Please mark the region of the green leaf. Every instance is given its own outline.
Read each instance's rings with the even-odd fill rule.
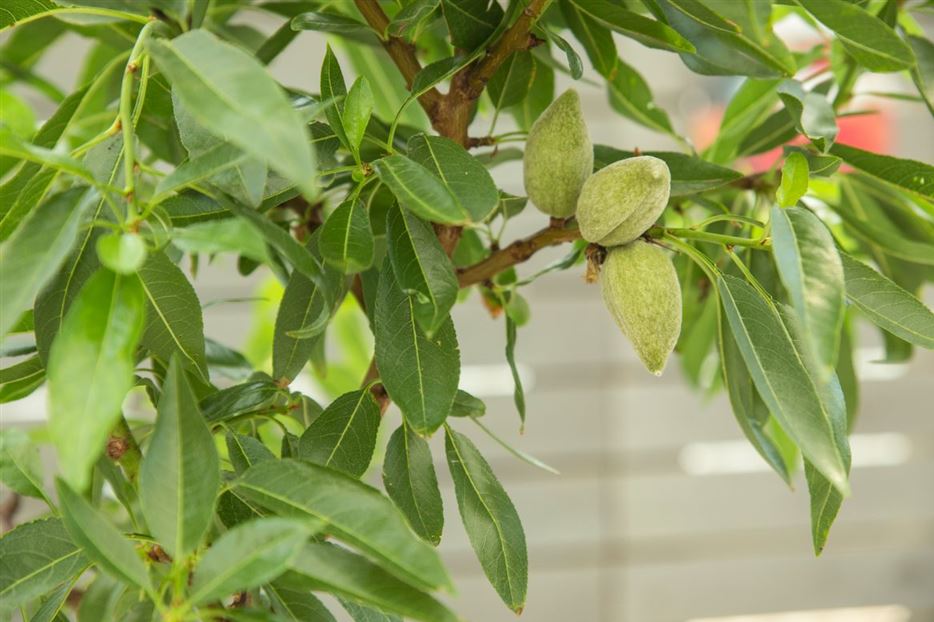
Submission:
[[[653,130],[670,134],[674,134],[670,121],[666,112],[655,104],[652,92],[645,80],[634,68],[619,59],[615,65],[612,77],[608,78],[609,95],[611,106],[621,114],[632,120]]]
[[[411,30],[416,28],[432,15],[439,6],[441,0],[415,0],[409,3],[394,15],[387,29],[389,35],[397,37],[405,37]]]
[[[78,577],[65,582],[47,597],[43,601],[41,605],[29,620],[29,622],[63,622],[68,619],[61,612],[64,607]]]
[[[339,599],[341,604],[353,620],[355,622],[402,622],[402,619],[394,614],[389,614],[377,609],[369,607],[344,599]]]
[[[142,510],[152,534],[173,558],[181,559],[196,549],[211,523],[220,480],[219,460],[212,436],[202,416],[197,399],[188,381],[182,361],[174,356],[170,362],[158,404],[155,428],[149,447],[141,465],[139,490]]]
[[[746,282],[730,275],[721,275],[718,280],[718,289],[730,328],[758,392],[779,424],[796,442],[805,456],[844,494],[848,493],[847,469],[843,458],[835,442],[830,416],[821,401],[817,385],[810,375],[775,307]]]
[[[373,162],[374,169],[382,182],[388,186],[403,207],[426,220],[436,222],[456,225],[469,223],[470,216],[444,184],[430,171],[423,166],[401,155],[392,155]]]
[[[81,187],[77,187],[50,198],[28,217],[9,239],[0,244],[0,336],[6,335],[25,311],[31,307],[36,296],[45,283],[51,279],[67,257],[78,238],[79,228],[97,196],[96,192]]]
[[[503,12],[498,2],[487,0],[441,0],[442,11],[450,34],[451,42],[455,48],[461,48],[465,50],[473,50],[482,44],[494,33],[503,17]]]
[[[301,545],[321,526],[318,521],[299,520],[274,517],[251,520],[238,525],[218,538],[202,557],[195,570],[191,590],[191,603],[199,604],[221,599],[236,591],[254,588],[275,578],[286,571],[293,558],[303,550]]]
[[[846,297],[875,324],[889,332],[911,343],[930,349],[934,348],[934,313],[914,296],[880,273],[845,253],[840,253],[842,259],[846,283]]]
[[[9,613],[49,592],[59,585],[79,575],[87,567],[88,562],[81,550],[70,538],[61,520],[52,517],[22,524],[0,537],[0,558],[4,559],[0,567],[0,613]]]
[[[486,88],[494,106],[497,110],[520,103],[527,95],[534,78],[534,70],[535,66],[531,52],[524,50],[510,55],[489,80]]]
[[[435,175],[443,184],[472,222],[483,222],[497,206],[499,196],[495,183],[487,169],[467,152],[462,146],[447,138],[422,134],[417,134],[408,141],[408,157]],[[424,215],[413,209],[412,211],[423,217]],[[435,220],[429,216],[427,220]]]
[[[924,37],[907,34],[905,38],[911,47],[917,59],[917,65],[911,69],[911,76],[919,92],[930,112],[934,115],[934,43]]]
[[[152,589],[146,567],[144,563],[129,540],[113,526],[102,511],[93,507],[80,495],[62,480],[58,478],[56,485],[63,521],[72,541],[79,545],[87,556],[105,571],[121,581],[132,584],[150,593]]]
[[[696,48],[696,55],[682,54],[682,58],[687,66],[695,72],[708,75],[746,75],[757,77],[790,76],[797,70],[794,58],[781,41],[771,30],[771,2],[759,0],[744,2],[715,3],[716,12],[701,0],[656,0],[668,21],[669,25],[691,42]]]
[[[640,42],[649,47],[676,52],[694,53],[695,49],[694,45],[675,30],[663,23],[646,17],[617,5],[607,0],[570,0],[577,10],[601,25]]]
[[[794,122],[798,132],[811,140],[815,147],[823,152],[827,151],[833,143],[838,133],[834,110],[831,104],[824,95],[814,91],[805,91],[801,83],[795,80],[784,80],[777,88],[777,92],[784,105]]]
[[[341,471],[353,477],[361,477],[369,466],[375,449],[380,420],[380,410],[369,390],[365,389],[342,394],[316,418],[300,437],[299,454],[302,459]]]
[[[802,328],[805,352],[814,359],[810,367],[820,384],[826,383],[835,368],[844,316],[844,271],[832,235],[820,219],[807,209],[796,207],[785,208],[773,207],[771,213],[773,253],[778,271]]]
[[[342,72],[338,62],[329,44],[322,63],[320,79],[320,92],[323,100],[336,99],[335,105],[326,109],[325,113],[329,126],[343,145],[349,148],[349,142],[344,130],[343,113],[344,104],[342,100],[347,95],[347,91]]]
[[[273,610],[283,620],[291,622],[336,622],[336,620],[323,603],[308,590],[293,587],[294,579],[290,582],[280,579],[264,586],[264,590],[270,598]]]
[[[149,43],[150,53],[177,93],[179,98],[199,124],[267,163],[290,179],[311,199],[318,194],[314,181],[316,169],[304,123],[279,86],[256,59],[239,48],[221,41],[206,31],[198,28],[171,40],[153,38]]]
[[[790,487],[792,466],[788,464],[780,448],[770,435],[768,425],[771,418],[769,411],[759,394],[742,358],[741,353],[732,334],[725,325],[722,317],[718,317],[719,349],[722,373],[734,415],[744,434],[750,443],[763,458]]]
[[[775,103],[778,80],[758,80],[749,78],[741,85],[732,98],[725,111],[716,140],[705,152],[705,159],[720,164],[729,163],[733,158],[737,148],[759,121],[770,112]]]
[[[136,347],[142,332],[145,313],[144,294],[137,278],[121,276],[102,269],[84,285],[67,314],[52,347],[48,367],[49,399],[49,431],[58,453],[59,468],[68,483],[79,490],[85,490],[90,482],[91,469],[104,449],[109,433],[120,418],[123,400],[133,384]]]
[[[677,152],[657,151],[647,151],[640,154],[660,158],[668,165],[671,175],[671,196],[683,196],[701,193],[724,185],[740,179],[743,175],[737,171],[705,161],[697,157]],[[635,152],[619,150],[605,145],[594,145],[596,171],[615,161],[636,156]]]
[[[305,588],[329,593],[386,611],[397,613],[408,619],[424,622],[457,622],[458,618],[443,605],[423,592],[387,573],[379,567],[344,549],[325,543],[307,544],[291,562],[292,571],[303,576]]]
[[[428,443],[403,424],[391,436],[387,446],[383,466],[382,477],[385,490],[389,496],[406,517],[412,529],[424,539],[436,546],[440,543],[444,520],[442,501]]]
[[[515,359],[515,351],[517,339],[517,323],[507,312],[506,323],[506,338],[505,355],[510,368],[514,386],[513,396],[515,405],[520,417],[521,424],[524,428],[526,413],[525,396],[521,378]]]
[[[802,153],[793,151],[786,156],[782,169],[781,185],[776,194],[776,200],[781,207],[793,207],[807,193],[809,184],[809,175],[808,160]]]
[[[562,15],[571,31],[584,48],[595,70],[603,77],[609,78],[619,61],[616,47],[611,31],[597,23],[593,18],[584,13],[574,0],[559,0]]]
[[[226,434],[226,444],[230,461],[236,472],[240,474],[253,465],[268,460],[275,460],[276,456],[272,452],[262,441],[254,437],[236,433],[231,431]]]
[[[460,389],[458,390],[449,416],[460,417],[482,417],[486,412],[486,406],[483,401],[467,392]]]
[[[367,25],[357,20],[336,13],[314,12],[306,12],[295,16],[291,21],[291,29],[296,30],[307,30],[345,34],[363,33],[371,34],[372,32]]]
[[[26,433],[22,429],[10,427],[0,431],[0,481],[18,494],[47,500],[43,485],[42,466],[37,445],[33,444]]]
[[[414,298],[414,316],[420,327],[429,338],[448,320],[450,311],[456,301],[459,287],[452,263],[442,248],[431,226],[412,214],[397,207],[391,207],[387,215],[387,228],[388,256],[391,262],[396,281],[403,292]]]
[[[258,380],[229,387],[203,398],[200,404],[201,411],[206,421],[212,425],[244,414],[251,411],[265,407],[281,393],[281,389],[273,382],[268,380]]]
[[[400,289],[387,259],[380,274],[375,312],[375,357],[383,384],[391,398],[399,407],[407,423],[419,434],[430,434],[442,424],[450,410],[458,385],[460,373],[460,357],[453,323],[448,317],[430,340],[423,334],[416,319],[415,300]]]
[[[0,404],[18,400],[30,394],[46,380],[45,368],[39,356],[35,355],[6,368],[0,369]]]
[[[554,80],[554,70],[543,62],[533,58],[535,66],[534,78],[527,96],[521,103],[511,108],[510,112],[516,121],[518,127],[524,131],[528,131],[540,114],[544,111],[554,98],[555,93]]]
[[[358,153],[367,128],[374,106],[374,98],[368,81],[365,76],[360,76],[353,84],[344,101],[343,113],[342,118],[345,132],[352,153]]]
[[[431,589],[451,584],[435,550],[412,533],[402,516],[389,500],[374,489],[346,475],[319,465],[287,459],[282,461],[260,463],[247,470],[234,484],[234,490],[246,498],[284,516],[317,518],[326,522],[325,531],[355,547],[394,574],[409,582]]]
[[[583,75],[583,64],[581,59],[577,52],[567,40],[549,30],[548,28],[542,27],[541,32],[545,34],[546,38],[557,46],[565,54],[568,64],[569,73],[574,80],[579,80]],[[536,72],[540,64],[533,57],[532,78],[532,83],[528,86],[531,88],[535,84]]]
[[[930,200],[934,199],[934,167],[926,163],[908,159],[902,159],[870,152],[842,144],[836,144],[830,149],[830,153],[841,158],[848,164],[878,179],[918,195],[925,199]]]
[[[362,272],[370,267],[373,262],[375,242],[371,228],[369,214],[364,203],[359,199],[344,201],[329,215],[322,226],[319,241],[319,249],[324,260],[346,273]]]
[[[874,72],[893,72],[911,68],[917,62],[911,49],[896,33],[893,29],[861,7],[845,0],[795,0],[819,21],[835,32],[851,56],[862,65]]]
[[[133,233],[113,233],[97,238],[96,249],[99,260],[107,268],[120,274],[133,274],[142,266],[146,259],[147,253],[145,242],[139,234]]]
[[[147,320],[141,343],[164,362],[168,362],[176,354],[200,374],[204,380],[208,379],[201,307],[197,294],[185,275],[162,251],[151,255],[138,274],[147,300]]]
[[[0,14],[0,31],[16,26],[19,22],[26,21],[31,21],[40,17],[56,12],[60,7],[51,0],[8,0],[5,4],[4,9]]]
[[[330,309],[319,286],[296,270],[290,277],[277,313],[273,339],[273,378],[292,381],[301,371],[309,360],[325,328],[330,315]],[[292,336],[295,331],[302,330],[306,332],[310,328],[316,329],[319,335],[308,335],[302,338]]]
[[[487,577],[506,605],[515,612],[521,612],[525,604],[528,576],[528,565],[525,534],[516,509],[487,462],[466,436],[446,428],[445,444],[448,464],[454,481],[459,510],[468,536]]]

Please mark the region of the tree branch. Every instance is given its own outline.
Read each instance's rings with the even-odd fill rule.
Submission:
[[[520,239],[495,252],[481,262],[458,270],[458,278],[460,287],[465,287],[488,280],[500,272],[512,266],[526,261],[541,249],[576,240],[581,238],[578,228],[565,222],[560,224],[555,223],[525,238]]]

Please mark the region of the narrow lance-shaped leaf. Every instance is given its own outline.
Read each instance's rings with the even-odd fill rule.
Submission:
[[[349,148],[349,142],[344,129],[343,116],[344,103],[342,99],[348,94],[341,69],[333,52],[328,44],[321,68],[320,85],[321,98],[326,100],[336,98],[335,105],[326,109],[325,113],[329,126],[344,146]]]
[[[320,526],[321,522],[271,517],[254,520],[238,525],[224,534],[209,548],[196,567],[191,588],[191,601],[196,604],[222,599],[236,591],[256,587],[275,578],[284,572],[292,559],[302,551],[302,545]]]
[[[790,207],[795,205],[807,192],[809,185],[809,166],[806,158],[801,152],[790,152],[786,158],[782,168],[781,184],[776,193],[776,200],[781,207]]]
[[[883,181],[918,195],[927,200],[934,200],[934,166],[920,161],[892,157],[863,150],[843,144],[836,144],[831,148],[830,153],[841,158],[848,164]]]
[[[39,356],[35,355],[10,366],[0,370],[0,404],[18,400],[32,393],[45,381],[45,369]]]
[[[403,207],[424,219],[445,224],[462,225],[470,221],[469,215],[443,183],[423,166],[401,155],[392,155],[379,159],[371,164],[382,182],[388,186]]]
[[[411,583],[432,589],[450,585],[450,581],[435,550],[412,533],[402,516],[389,500],[374,489],[344,474],[315,464],[287,459],[260,463],[247,470],[233,485],[237,494],[283,516],[316,518],[327,522],[325,531],[355,547],[394,574]]]
[[[296,377],[309,360],[318,340],[322,338],[330,312],[327,303],[320,287],[298,271],[293,271],[286,286],[276,317],[273,340],[273,377],[290,381]],[[302,330],[304,334],[301,338],[294,336],[294,331]]]
[[[695,47],[675,30],[663,23],[643,16],[606,0],[570,0],[579,11],[601,25],[638,41],[649,47],[671,51],[691,53],[695,51]]]
[[[322,412],[303,433],[300,440],[299,453],[302,459],[336,469],[355,477],[361,477],[369,467],[375,448],[378,431],[381,418],[379,408],[369,390],[364,389],[347,393],[339,397]]]
[[[442,501],[428,443],[403,424],[392,435],[387,445],[383,466],[382,477],[386,492],[406,517],[413,530],[426,540],[435,545],[440,543],[444,520]]]
[[[308,590],[297,588],[294,584],[296,580],[289,581],[281,578],[263,587],[270,598],[273,611],[283,619],[292,622],[336,622],[336,619],[322,602]],[[288,571],[287,575],[293,571]]]
[[[829,414],[822,403],[815,381],[809,374],[786,328],[774,307],[746,282],[730,275],[720,275],[718,288],[730,328],[758,392],[783,429],[796,441],[805,456],[844,494],[848,493],[847,471],[843,457],[837,447]]]
[[[96,192],[79,187],[64,192],[51,198],[40,206],[16,231],[14,235],[0,245],[0,336],[5,335],[32,304],[43,285],[52,278],[75,244],[81,223],[97,196]]]
[[[520,103],[527,95],[534,77],[535,64],[530,51],[521,51],[511,54],[494,74],[487,85],[487,91],[496,109],[500,109]]]
[[[365,559],[346,550],[327,543],[307,544],[291,562],[292,571],[302,576],[305,589],[328,592],[337,596],[366,604],[388,612],[398,613],[408,619],[423,622],[457,622],[458,618],[443,605],[423,592],[400,580]]]
[[[182,360],[174,356],[169,365],[158,406],[155,429],[140,471],[140,500],[143,513],[150,529],[157,540],[173,558],[183,558],[198,546],[212,519],[216,495],[220,484],[219,460],[211,434],[204,421],[195,395],[188,381]]]
[[[315,164],[304,123],[279,86],[256,59],[237,47],[220,40],[205,30],[197,28],[171,40],[152,39],[149,45],[150,53],[194,118],[205,128],[237,145],[245,151],[263,160],[290,179],[310,198],[316,197]]]
[[[121,415],[121,407],[126,394],[133,385],[134,355],[142,331],[145,312],[144,294],[137,278],[117,275],[103,268],[85,284],[65,318],[61,331],[53,344],[48,367],[50,412],[49,430],[58,454],[59,467],[67,482],[78,490],[85,490],[90,482],[91,469],[103,451],[109,434]]]
[[[448,318],[450,311],[456,301],[458,290],[458,284],[451,261],[441,246],[431,226],[412,214],[393,205],[387,215],[387,230],[388,256],[391,262],[396,281],[403,292],[415,298],[414,313],[420,327],[430,338]]]
[[[773,206],[771,214],[773,253],[779,274],[791,301],[795,314],[801,323],[806,357],[813,357],[812,371],[820,384],[827,382],[835,367],[844,315],[844,278],[843,267],[832,236],[827,228],[815,215],[805,208],[793,207],[784,209]]]
[[[447,427],[445,439],[447,459],[455,487],[459,510],[468,536],[487,577],[506,605],[515,612],[521,612],[525,603],[528,578],[528,564],[525,534],[516,509],[487,462],[467,437]]]
[[[521,424],[524,428],[526,414],[525,395],[521,377],[515,358],[515,351],[517,340],[517,326],[515,321],[507,313],[506,322],[506,341],[505,356],[509,365],[514,385],[513,395],[515,404],[520,417]]]
[[[417,323],[414,299],[403,292],[397,283],[387,258],[380,274],[375,313],[375,357],[383,384],[392,399],[399,407],[408,424],[419,434],[430,434],[442,424],[449,413],[458,385],[460,374],[460,357],[453,323],[448,317],[430,340],[426,337]]]
[[[22,495],[47,500],[43,485],[42,468],[37,445],[32,442],[27,434],[20,428],[10,427],[0,431],[0,481],[14,491]]]
[[[815,147],[823,152],[830,148],[838,134],[838,130],[833,107],[823,94],[813,91],[805,91],[801,83],[795,80],[785,80],[777,87],[777,92],[794,122],[798,132],[811,140]]]
[[[272,452],[262,441],[252,436],[237,433],[231,431],[226,434],[226,443],[229,459],[238,475],[255,464],[268,460],[275,460],[276,456]]]
[[[361,272],[372,266],[375,242],[371,228],[369,214],[363,201],[356,199],[341,203],[327,218],[321,228],[319,247],[323,259],[346,273]]]
[[[845,253],[840,253],[845,276],[846,297],[876,325],[911,343],[930,349],[934,348],[934,313],[918,299],[895,283],[875,270]]]
[[[162,251],[151,255],[139,272],[139,278],[147,299],[147,318],[141,344],[164,362],[169,361],[176,354],[201,375],[204,380],[208,379],[201,305],[196,293],[186,276]]]
[[[0,558],[4,559],[0,567],[0,613],[9,613],[25,605],[81,573],[88,563],[81,549],[72,540],[60,519],[46,518],[22,524],[4,534],[0,540]]]
[[[85,554],[105,571],[121,581],[132,584],[150,592],[152,590],[146,567],[129,540],[112,525],[106,515],[100,510],[94,507],[60,478],[56,484],[62,515],[62,519],[72,540],[82,548]]]
[[[342,118],[345,132],[352,153],[358,154],[374,105],[373,94],[366,76],[359,76],[345,98]]]
[[[717,165],[697,157],[677,152],[661,151],[644,151],[640,155],[649,155],[663,160],[669,168],[671,176],[671,196],[681,196],[695,194],[723,186],[742,177],[742,173],[726,167]],[[595,165],[596,170],[616,161],[637,156],[635,152],[617,149],[606,145],[594,145]]]

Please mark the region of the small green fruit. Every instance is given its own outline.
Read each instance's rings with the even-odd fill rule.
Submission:
[[[582,237],[590,242],[608,247],[626,244],[636,239],[652,226],[666,207],[670,194],[671,178],[669,168],[663,160],[650,156],[637,156],[612,163],[591,176],[584,185],[577,203],[577,218]]]
[[[581,110],[579,96],[575,90],[569,88],[551,104],[534,123],[528,134],[524,159],[524,179],[527,195],[534,205],[542,212],[556,218],[568,218],[574,214],[582,186],[593,171],[593,148]]]
[[[681,291],[675,268],[665,250],[658,246],[638,239],[628,245],[611,248],[602,267],[600,279],[605,304],[623,332],[631,341],[639,357],[649,371],[660,376],[670,354],[673,350],[680,334],[682,317]]]

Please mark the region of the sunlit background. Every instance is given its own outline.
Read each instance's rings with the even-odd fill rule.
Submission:
[[[853,437],[852,498],[845,503],[822,556],[815,559],[811,549],[807,490],[801,475],[790,491],[744,440],[723,394],[703,398],[704,388],[692,388],[674,360],[660,379],[646,373],[604,309],[597,286],[585,284],[581,268],[547,277],[522,290],[533,310],[530,322],[520,329],[517,356],[527,392],[528,416],[523,435],[512,399],[513,384],[504,356],[505,322],[490,317],[475,293],[454,312],[463,358],[462,387],[486,401],[485,424],[502,439],[560,471],[558,476],[517,459],[469,421],[456,421],[457,428],[471,436],[488,458],[517,506],[529,541],[530,577],[528,604],[522,618],[536,622],[916,622],[934,619],[934,353],[919,351],[909,365],[875,363],[883,357],[881,337],[867,325],[861,325],[856,369],[863,383],[859,417]],[[228,256],[201,267],[193,279],[204,303],[207,336],[261,361],[268,351],[279,286],[263,273],[237,279]],[[658,103],[668,111],[677,129],[701,147],[715,135],[721,114],[739,80],[695,76],[674,56],[619,39],[621,55],[647,77]],[[860,96],[850,109],[878,112],[842,120],[839,141],[927,161],[934,159],[934,124],[922,104],[885,97]],[[461,526],[441,445],[434,444],[436,464],[445,495],[446,524],[441,549],[459,589],[451,604],[470,621],[485,622],[514,620],[485,579]],[[358,337],[359,310],[347,306],[329,337],[330,370],[322,383],[306,371],[295,387],[322,398],[357,384],[369,360],[371,344]],[[648,132],[614,114],[597,82],[577,81],[594,141],[625,149],[679,148],[670,139]],[[305,32],[272,65],[273,72],[287,84],[315,92],[325,41],[320,35]],[[36,73],[69,90],[88,42],[70,34],[36,67]],[[21,402],[2,407],[2,425],[39,425],[45,416],[42,391]],[[855,89],[861,93],[914,92],[906,75],[864,77]],[[788,20],[776,28],[793,49],[806,49],[819,42],[810,30]],[[521,166],[513,161],[493,170],[504,190],[522,195]],[[529,209],[511,224],[507,240],[541,227],[545,217]],[[238,23],[270,34],[281,23],[257,12],[244,14]],[[564,254],[554,249],[520,268],[525,275]],[[21,89],[43,118],[52,109],[49,101]],[[348,77],[353,73],[347,54],[379,53],[341,48],[335,47]],[[775,159],[774,153],[746,162],[748,170],[767,168]],[[481,110],[474,134],[485,134],[493,116]],[[383,428],[384,438],[398,425],[398,413],[391,409]],[[16,517],[24,520],[41,509],[27,503]],[[497,133],[512,129],[506,114],[497,121]],[[559,76],[559,91],[571,82]],[[376,469],[367,478],[379,486]]]

